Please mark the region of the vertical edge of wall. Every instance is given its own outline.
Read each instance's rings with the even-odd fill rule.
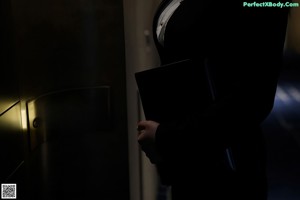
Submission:
[[[136,69],[137,65],[136,59],[134,55],[136,53],[135,50],[136,41],[135,40],[136,33],[135,29],[136,21],[136,12],[135,10],[136,0],[123,0],[124,18],[125,49],[126,65],[126,77],[127,93],[128,127],[128,150],[129,162],[130,196],[130,200],[141,200],[140,176],[139,157],[139,152],[138,145],[136,141],[136,122],[138,121],[137,94],[133,74]]]
[[[158,189],[157,173],[154,165],[152,165],[144,153],[140,151],[137,141],[136,125],[139,120],[144,119],[143,111],[139,99],[138,92],[135,80],[134,73],[141,70],[158,66],[159,62],[157,53],[152,38],[152,23],[153,15],[160,1],[159,0],[153,1],[123,0],[124,10],[125,47],[126,55],[126,67],[127,89],[128,129],[129,157],[130,190],[131,200],[153,200],[157,199]]]

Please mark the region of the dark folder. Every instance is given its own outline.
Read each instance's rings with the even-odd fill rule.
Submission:
[[[190,60],[182,60],[180,61],[168,64],[135,73],[135,77],[146,120],[153,120],[159,122],[176,120],[185,114],[189,114],[195,112],[203,112],[214,100],[215,93],[212,86],[208,69],[205,63],[196,65]],[[225,157],[224,157],[227,167],[234,171],[235,170],[235,162],[232,153],[231,147],[227,147],[224,153]]]
[[[135,77],[146,120],[153,120],[158,122],[162,122],[166,120],[171,120],[180,118],[183,114],[188,114],[192,112],[196,112],[207,107],[212,101],[212,97],[206,74],[204,63],[203,66],[196,65],[190,60],[180,60],[182,61],[175,62],[135,73]]]

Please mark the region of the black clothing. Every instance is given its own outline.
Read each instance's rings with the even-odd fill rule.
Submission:
[[[162,64],[185,59],[192,59],[199,67],[208,66],[216,95],[215,103],[208,105],[206,112],[198,112],[196,108],[189,113],[189,115],[168,123],[160,123],[156,133],[156,141],[158,150],[164,159],[163,163],[158,163],[157,167],[162,183],[172,186],[173,200],[204,199],[267,200],[266,153],[263,134],[260,129],[260,125],[272,110],[278,78],[282,65],[282,58],[288,14],[288,8],[266,7],[243,7],[243,1],[237,0],[230,1],[190,0],[184,0],[171,17],[166,28],[163,46],[158,43],[155,31],[158,18],[167,1],[163,1],[159,7],[153,21],[154,39]],[[229,168],[223,152],[229,147],[232,151],[236,169]]]

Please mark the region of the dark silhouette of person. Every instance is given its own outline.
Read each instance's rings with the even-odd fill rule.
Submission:
[[[254,200],[266,200],[268,193],[268,183],[266,167],[266,151],[265,140],[261,127],[262,123],[270,113],[273,107],[277,84],[282,64],[282,59],[289,8],[285,7],[280,8],[277,4],[267,4],[260,0],[253,2],[246,2],[238,0],[227,1],[215,0],[163,0],[159,6],[153,20],[153,36],[162,65],[186,59],[192,60],[199,68],[207,67],[209,71],[209,77],[214,94],[214,100],[205,111],[197,111],[197,107],[178,118],[160,122],[153,121],[149,119],[138,122],[138,142],[152,163],[156,165],[160,179],[162,184],[171,186],[173,200],[207,199]],[[199,92],[195,91],[195,95],[203,95]],[[153,98],[160,98],[160,96],[153,96]]]

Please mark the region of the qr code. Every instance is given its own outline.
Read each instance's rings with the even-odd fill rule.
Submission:
[[[1,184],[1,199],[16,199],[17,189],[16,184]]]

